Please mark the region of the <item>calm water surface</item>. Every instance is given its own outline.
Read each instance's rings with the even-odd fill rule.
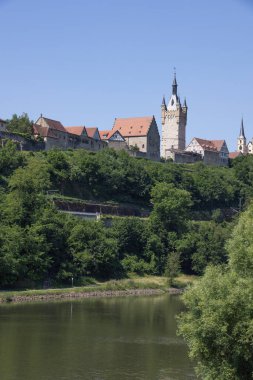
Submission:
[[[195,379],[193,368],[187,357],[187,349],[182,339],[176,336],[176,326],[175,315],[181,311],[183,307],[178,296],[150,296],[144,297],[105,298],[63,302],[0,306],[0,380],[127,380],[174,380]]]

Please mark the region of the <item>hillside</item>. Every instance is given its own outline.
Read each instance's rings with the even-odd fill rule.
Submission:
[[[0,152],[0,225],[0,284],[1,288],[39,286],[44,283],[57,284],[69,284],[73,276],[76,284],[82,282],[84,277],[111,278],[126,277],[128,272],[156,274],[170,273],[172,263],[186,273],[202,273],[207,263],[221,263],[226,261],[225,243],[236,220],[230,216],[238,214],[239,205],[246,206],[252,195],[252,156],[235,159],[231,168],[206,167],[201,164],[187,165],[176,165],[172,163],[157,163],[146,160],[132,158],[123,152],[118,152],[108,149],[94,154],[81,150],[37,152],[20,152],[9,142]],[[61,201],[74,198],[75,202],[108,205],[124,205],[141,210],[149,210],[150,217],[142,219],[134,217],[114,218],[108,229],[103,221],[95,222],[85,221],[59,212],[49,193],[53,191]],[[224,209],[229,215],[223,213]]]

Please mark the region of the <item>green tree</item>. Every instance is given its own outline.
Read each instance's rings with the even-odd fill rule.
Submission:
[[[8,131],[13,132],[15,132],[25,134],[29,136],[33,135],[33,121],[30,120],[28,115],[27,113],[23,113],[20,117],[16,114],[13,115],[11,119],[7,121],[7,127]]]
[[[168,254],[165,271],[165,274],[168,279],[168,283],[170,287],[171,286],[175,277],[179,275],[181,268],[180,260],[180,256],[178,252],[172,252]]]
[[[190,193],[185,190],[178,189],[171,184],[162,183],[158,183],[151,189],[151,200],[153,204],[153,210],[151,215],[151,219],[153,219],[153,226],[157,225],[158,229],[161,227],[168,231],[181,232],[184,228],[187,220],[189,216],[189,211],[192,204]]]
[[[23,226],[30,224],[37,218],[36,213],[46,205],[47,201],[43,192],[50,187],[50,178],[47,164],[41,159],[31,158],[27,166],[23,168],[16,169],[9,180],[9,192],[6,197],[5,208],[4,212],[6,220],[12,223],[15,222]]]
[[[6,143],[0,151],[0,172],[2,175],[6,175],[8,176],[16,169],[21,166],[25,164],[25,158],[22,154],[22,153],[17,150],[16,144],[9,140]]]
[[[20,276],[21,264],[21,252],[24,246],[24,232],[19,226],[15,225],[10,226],[2,224],[0,226],[0,285],[5,286],[12,285],[16,283]]]
[[[97,276],[103,278],[118,277],[121,273],[121,267],[118,254],[118,248],[115,240],[106,235],[106,231],[102,224],[98,222],[81,221],[75,225],[71,231],[68,240],[70,252],[73,258],[74,267],[73,268],[73,273],[78,276],[82,276],[86,275]]]
[[[253,288],[253,251],[251,247],[252,239],[253,205],[240,218],[238,225],[234,230],[232,237],[228,244],[229,262],[228,268],[218,267],[209,267],[204,275],[184,296],[184,301],[187,307],[188,311],[179,318],[179,330],[186,340],[190,349],[190,356],[197,362],[197,373],[204,380],[248,380],[253,378],[253,304],[252,300]]]

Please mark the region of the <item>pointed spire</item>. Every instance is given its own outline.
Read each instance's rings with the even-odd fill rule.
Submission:
[[[186,108],[187,108],[187,104],[186,99],[185,97],[184,100],[183,107]]]
[[[246,138],[245,137],[244,128],[243,117],[241,121],[240,133],[240,137]]]
[[[172,93],[173,95],[177,95],[177,88],[178,84],[177,86],[176,74],[176,70],[174,67],[174,78],[172,86]]]
[[[176,85],[177,87],[176,73],[175,71],[174,76],[173,85]]]
[[[163,96],[162,105],[162,106],[166,106],[165,96]]]

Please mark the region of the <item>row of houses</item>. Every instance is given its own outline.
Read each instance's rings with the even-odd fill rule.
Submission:
[[[63,126],[61,122],[47,118],[41,115],[34,125],[34,135],[36,139],[40,137],[44,139],[46,150],[56,147],[64,149],[71,148],[83,148],[93,151],[97,151],[107,147],[126,150],[129,154],[154,160],[160,160],[160,137],[156,121],[154,116],[146,117],[122,118],[116,118],[112,129],[99,131],[97,127],[73,126]],[[208,140],[197,138],[193,138],[183,153],[176,150],[174,152],[173,161],[177,163],[203,161],[206,165],[228,166],[229,152],[225,140]]]
[[[62,149],[84,149],[95,152],[108,147],[118,150],[125,150],[131,156],[147,158],[156,161],[160,161],[160,137],[157,124],[154,116],[126,118],[116,118],[111,130],[100,130],[96,127],[78,126],[64,126],[60,121],[51,119],[41,115],[33,126],[34,139],[38,143],[30,147],[23,138],[7,131],[7,124],[4,120],[0,119],[0,139],[12,139],[21,146],[21,149],[33,150],[42,149],[49,150],[56,147]],[[229,159],[237,157],[241,152],[231,152],[230,154],[225,140],[208,140],[194,137],[185,149],[175,149],[172,145],[169,150],[165,150],[166,158],[170,158],[176,163],[193,163],[201,160],[205,165],[227,166]]]
[[[103,149],[109,147],[119,150],[123,150],[128,151],[129,155],[151,159],[156,161],[160,160],[160,137],[157,124],[154,116],[126,118],[116,118],[112,130],[100,130],[96,127],[88,127],[84,125],[80,126],[64,126],[60,121],[51,119],[41,115],[33,125],[34,140],[43,144],[45,150],[49,150],[53,148],[68,149],[68,148],[79,149],[84,149],[95,152]],[[4,120],[0,120],[0,138],[12,139],[19,143],[21,143],[11,136],[7,129],[7,125]]]

